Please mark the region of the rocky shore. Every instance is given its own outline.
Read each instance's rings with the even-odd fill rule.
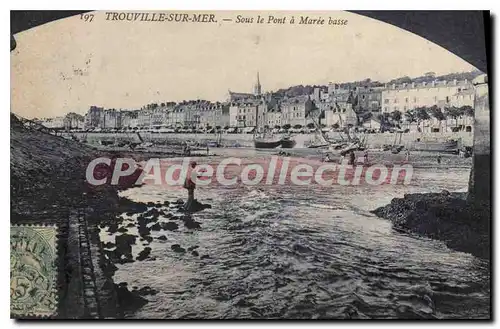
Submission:
[[[376,209],[371,212],[380,217],[391,221],[394,229],[402,232],[411,233],[430,238],[444,241],[449,248],[459,251],[470,253],[477,257],[485,259],[490,259],[490,217],[489,210],[485,209],[480,210],[472,208],[466,201],[466,193],[451,193],[443,190],[441,193],[407,194],[402,198],[395,198],[387,205]]]
[[[113,274],[116,269],[115,264],[130,261],[148,260],[148,249],[144,248],[138,257],[132,260],[130,252],[131,246],[140,240],[146,241],[151,240],[150,232],[158,229],[176,230],[180,223],[192,229],[198,228],[199,224],[188,214],[174,216],[156,208],[156,204],[147,204],[137,203],[118,197],[118,191],[132,187],[141,172],[138,168],[135,173],[123,180],[116,186],[105,184],[99,187],[91,186],[86,182],[85,175],[87,165],[93,158],[105,156],[112,158],[120,156],[128,156],[140,161],[152,154],[139,154],[97,151],[80,143],[51,135],[26,127],[11,115],[11,224],[52,224],[60,227],[59,246],[60,271],[58,282],[59,298],[61,302],[58,311],[59,318],[82,318],[89,317],[90,312],[84,305],[86,296],[85,275],[90,275],[98,285],[95,290],[99,301],[100,318],[122,318],[126,312],[132,311],[147,302],[142,296],[153,293],[148,287],[129,290],[126,284],[117,284],[113,282]],[[115,250],[110,252],[99,238],[100,228],[104,225],[120,233],[114,242]],[[119,226],[123,219],[119,215],[124,214],[141,214],[137,224],[139,233],[137,237],[127,233],[127,228]],[[76,231],[89,231],[88,241],[80,241],[78,235],[72,237],[72,226],[77,225]],[[81,268],[76,258],[84,259],[95,264],[93,267]],[[88,244],[93,252],[83,256],[80,243]],[[172,205],[167,203],[162,206],[175,208],[178,213],[182,205],[182,200]],[[167,223],[152,223],[158,220],[161,215],[171,220]],[[70,223],[70,217],[83,219],[75,223]],[[169,155],[161,154],[163,158]]]

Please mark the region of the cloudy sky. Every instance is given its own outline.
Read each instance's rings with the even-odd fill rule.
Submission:
[[[90,105],[134,109],[151,102],[176,101],[191,99],[225,100],[228,91],[251,92],[258,70],[264,92],[299,84],[323,84],[368,79],[383,81],[407,75],[413,78],[431,70],[439,75],[453,72],[470,71],[474,67],[442,48],[406,31],[372,19],[346,12],[274,12],[215,12],[217,23],[134,22],[120,21],[107,21],[105,12],[96,12],[92,22],[84,22],[77,15],[16,34],[17,47],[11,54],[11,111],[28,118],[57,116],[72,111],[84,114]],[[290,17],[298,19],[301,15],[326,19],[325,26],[289,24]],[[266,22],[269,15],[288,18],[285,24],[255,24],[258,15],[264,17]],[[346,26],[327,25],[329,16],[333,19],[348,19]],[[254,23],[236,24],[237,14],[254,19]],[[233,22],[222,21],[223,17],[233,19]]]

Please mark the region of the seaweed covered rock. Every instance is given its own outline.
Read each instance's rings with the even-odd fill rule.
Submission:
[[[379,217],[390,220],[395,230],[413,233],[423,236],[444,241],[448,247],[459,251],[468,252],[478,257],[485,258],[490,258],[489,245],[489,221],[477,215],[477,211],[470,208],[465,199],[465,193],[451,193],[446,190],[440,193],[408,194],[401,198],[394,198],[390,204],[376,209],[371,212]]]

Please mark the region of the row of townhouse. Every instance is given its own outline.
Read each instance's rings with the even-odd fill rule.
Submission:
[[[150,106],[136,111],[106,110],[101,107],[92,106],[85,117],[85,128],[95,127],[106,128],[159,126],[199,128],[214,127],[244,127],[267,126],[272,127],[288,125],[293,126],[305,126],[311,123],[314,116],[320,124],[328,126],[337,125],[341,127],[358,124],[358,114],[369,112],[376,114],[398,111],[403,112],[419,107],[436,105],[442,108],[450,106],[474,106],[474,94],[471,81],[439,81],[379,86],[360,86],[353,88],[347,88],[330,82],[327,87],[314,88],[313,94],[275,99],[272,93],[262,93],[258,75],[253,93],[241,93],[229,91],[227,102],[221,103],[198,100],[179,103],[170,102],[159,106]]]
[[[458,107],[465,106],[469,106],[473,107],[474,103],[474,90],[471,82],[467,80],[458,81],[455,80],[451,81],[437,81],[417,83],[392,84],[383,89],[381,94],[382,102],[382,112],[391,113],[389,112],[399,111],[403,113],[419,107],[429,107],[436,105],[441,108],[454,106]]]

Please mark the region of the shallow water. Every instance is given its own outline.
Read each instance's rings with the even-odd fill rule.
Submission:
[[[151,287],[159,292],[153,296],[145,296],[150,302],[129,317],[138,318],[489,318],[489,264],[466,253],[452,251],[441,242],[394,232],[389,221],[375,217],[369,211],[386,204],[393,198],[416,192],[463,191],[467,187],[469,172],[467,168],[450,170],[444,166],[438,169],[415,169],[412,182],[409,186],[395,185],[342,187],[302,186],[265,186],[199,187],[196,196],[201,202],[210,203],[213,207],[192,216],[203,225],[198,231],[181,227],[178,232],[152,232],[152,236],[167,235],[167,241],[154,240],[149,246],[156,260],[140,261],[118,266],[114,282],[127,282],[130,287]],[[172,201],[186,196],[182,189],[150,185],[123,191],[124,196],[136,201]],[[249,162],[268,158],[270,153],[239,150],[230,155],[246,156]],[[179,244],[186,249],[197,245],[198,257],[188,252],[182,254],[171,251],[171,244]],[[135,254],[143,248],[140,244],[134,250]]]

